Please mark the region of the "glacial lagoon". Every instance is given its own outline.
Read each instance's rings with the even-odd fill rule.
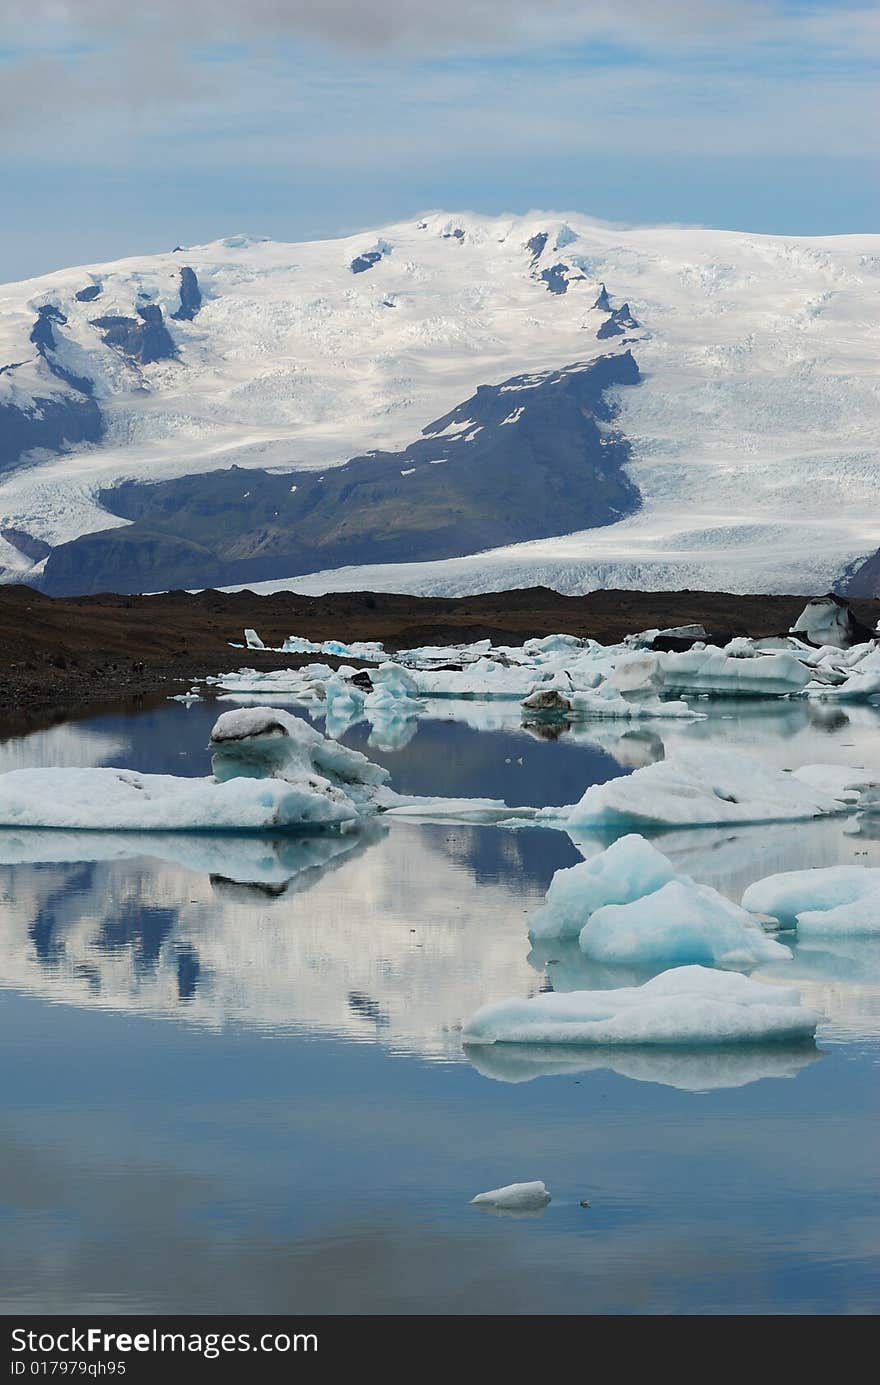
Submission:
[[[822,1017],[815,1045],[758,1045],[699,1052],[556,1050],[527,1045],[464,1049],[460,1029],[483,1004],[508,997],[630,984],[565,942],[529,943],[528,916],[541,905],[554,872],[598,851],[612,840],[541,828],[381,820],[347,836],[0,832],[0,1016],[7,1085],[3,1107],[0,1284],[3,1312],[863,1313],[877,1305],[876,1090],[880,1049],[880,942],[857,938],[788,940],[794,958],[757,968],[758,979],[795,985]],[[341,739],[387,767],[400,793],[492,797],[540,806],[575,803],[585,789],[690,747],[733,747],[783,769],[820,762],[880,769],[880,709],[805,702],[706,702],[703,722],[583,723],[571,731],[522,729],[517,704],[437,703],[394,745],[360,723]],[[0,768],[118,765],[146,772],[199,776],[208,772],[207,740],[219,712],[237,704],[210,699],[70,723],[0,744]],[[677,830],[653,838],[678,868],[738,901],[750,882],[774,872],[841,863],[880,866],[880,818],[845,816],[803,823]],[[553,1196],[541,1213],[501,1215],[468,1204],[482,1190],[540,1178]]]

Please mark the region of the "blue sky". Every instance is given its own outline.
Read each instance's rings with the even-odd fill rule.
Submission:
[[[99,260],[217,238],[242,229],[286,240],[343,233],[438,207],[496,212],[547,208],[630,222],[685,222],[793,234],[871,230],[880,227],[877,146],[880,15],[876,3],[767,0],[443,0],[246,0],[153,0],[146,12],[107,0],[5,0],[0,21],[0,120],[3,126],[0,282],[71,263]]]

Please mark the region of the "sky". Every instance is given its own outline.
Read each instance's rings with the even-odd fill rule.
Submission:
[[[108,0],[3,0],[0,29],[0,283],[58,268],[203,242],[242,231],[288,241],[345,234],[439,209],[496,213],[548,209],[628,223],[686,223],[786,234],[831,234],[880,229],[880,163],[877,152],[880,28],[879,0],[458,0],[151,0],[143,8]]]

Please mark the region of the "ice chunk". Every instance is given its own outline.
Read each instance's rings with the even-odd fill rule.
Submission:
[[[850,767],[834,765],[806,765],[794,771],[796,777],[813,788],[844,803],[859,804],[863,791],[877,788],[880,782],[876,773]]]
[[[852,935],[880,934],[880,868],[847,865],[810,869],[773,875],[750,885],[743,895],[743,906],[749,910],[762,912],[775,918],[784,926],[796,923],[799,937],[820,936],[833,933]]]
[[[659,656],[654,653],[624,653],[617,659],[613,670],[608,679],[609,687],[620,693],[655,693],[664,683]]]
[[[400,697],[418,698],[419,687],[415,677],[409,672],[394,662],[385,662],[369,672],[374,687],[382,687],[390,694]]]
[[[705,714],[693,711],[684,700],[664,701],[655,696],[637,700],[624,697],[612,687],[611,679],[593,691],[580,691],[572,693],[570,714],[572,720],[585,720],[595,718],[637,719],[652,718],[683,718],[695,720],[704,718]]]
[[[601,964],[638,968],[692,964],[739,968],[791,957],[789,949],[767,937],[753,916],[715,891],[677,874],[671,862],[644,838],[634,834],[623,837],[593,859],[555,873],[543,905],[530,920],[530,935],[533,939],[578,937],[582,953]]]
[[[533,939],[578,937],[588,918],[598,909],[610,904],[626,904],[652,893],[677,877],[670,861],[639,834],[631,834],[623,837],[593,858],[556,872],[547,891],[545,904],[530,918],[530,935]]]
[[[255,630],[247,627],[244,632],[245,639],[247,648],[260,650],[265,649],[264,643]]]
[[[832,645],[838,648],[847,649],[870,636],[870,632],[857,619],[846,601],[831,592],[824,596],[813,598],[807,605],[792,628],[792,633],[802,634],[814,645]]]
[[[627,904],[609,904],[594,912],[580,932],[580,949],[587,957],[602,963],[634,967],[681,966],[694,963],[730,969],[747,968],[762,963],[790,959],[791,950],[767,936],[751,915],[708,886],[678,878]]]
[[[326,738],[302,720],[276,708],[253,707],[223,713],[215,725],[211,739],[213,777],[202,779],[143,774],[121,769],[61,769],[19,770],[0,776],[0,826],[119,830],[248,830],[276,828],[303,830],[348,824],[376,810],[388,773],[364,756]]]
[[[129,831],[220,831],[312,828],[349,823],[358,817],[358,808],[346,794],[312,775],[295,784],[278,779],[238,779],[225,781],[141,774],[131,770],[105,769],[38,769],[13,771],[0,778],[0,826],[11,828],[52,828]]]
[[[540,814],[544,820],[562,820],[569,830],[598,826],[640,826],[665,827],[767,822],[804,819],[845,811],[846,804],[836,797],[813,786],[802,779],[732,750],[703,749],[679,751],[673,758],[647,765],[630,775],[589,787],[578,804],[565,808],[547,808]]]
[[[552,1199],[543,1181],[516,1183],[476,1195],[471,1201],[472,1205],[484,1206],[503,1210],[522,1211],[535,1210],[545,1207]]]
[[[717,648],[695,649],[680,653],[662,653],[657,656],[665,690],[684,694],[702,692],[723,696],[784,696],[802,692],[810,681],[810,673],[798,659],[791,653],[760,654],[755,657],[735,657]]]
[[[735,972],[722,972],[696,965],[672,969],[638,987],[614,990],[540,994],[525,1000],[513,999],[490,1004],[477,1012],[466,1024],[461,1037],[466,1045],[505,1043],[581,1044],[611,1046],[701,1046],[789,1041],[813,1036],[820,1016],[802,1006],[797,991],[758,982]]]

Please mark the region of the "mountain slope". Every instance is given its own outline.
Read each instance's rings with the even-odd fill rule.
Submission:
[[[784,238],[680,228],[615,229],[582,218],[535,213],[523,218],[436,215],[339,241],[286,245],[240,237],[172,253],[65,271],[0,290],[0,559],[7,580],[34,580],[67,560],[46,550],[115,527],[122,547],[106,573],[134,547],[120,482],[155,482],[237,467],[324,474],[356,457],[365,467],[407,455],[429,420],[447,415],[482,386],[529,374],[542,377],[605,354],[631,351],[643,378],[638,388],[610,390],[616,432],[629,446],[624,471],[643,505],[615,523],[575,506],[550,526],[515,449],[508,443],[511,494],[520,493],[517,522],[535,513],[531,528],[495,529],[487,487],[478,525],[444,547],[417,547],[404,482],[386,502],[370,555],[344,544],[315,559],[315,572],[270,570],[306,591],[348,586],[452,593],[542,582],[570,592],[608,586],[808,591],[829,585],[879,546],[875,499],[880,471],[880,237]],[[257,510],[236,526],[252,551],[259,524]],[[435,480],[438,507],[464,503]],[[514,430],[494,420],[495,448]],[[544,432],[566,429],[548,416]],[[179,537],[202,548],[198,534]]]
[[[628,443],[609,427],[616,410],[606,401],[606,390],[639,382],[639,371],[629,350],[548,374],[516,377],[497,386],[481,386],[469,401],[423,430],[424,436],[399,453],[372,453],[325,472],[301,471],[278,474],[235,467],[162,482],[127,482],[97,497],[115,514],[133,522],[127,526],[85,536],[54,548],[46,562],[42,588],[52,594],[153,590],[163,586],[223,585],[355,562],[394,562],[447,557],[539,535],[564,533],[573,523],[600,527],[638,509],[639,495],[621,468],[629,459]]]

